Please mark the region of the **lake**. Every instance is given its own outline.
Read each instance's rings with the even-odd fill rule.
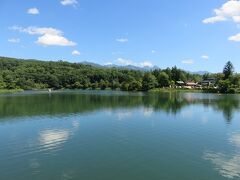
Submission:
[[[29,91],[17,94],[0,96],[0,180],[42,180],[46,179],[57,180],[156,180],[205,180],[240,179],[240,95],[226,95],[191,93],[133,93],[114,91],[58,91],[50,93]]]

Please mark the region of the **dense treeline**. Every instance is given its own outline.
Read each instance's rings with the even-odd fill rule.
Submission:
[[[113,89],[119,89],[129,91],[137,91],[141,90],[146,91],[154,88],[163,87],[168,87],[175,84],[178,80],[187,81],[194,81],[196,82],[201,80],[201,76],[199,75],[189,73],[175,67],[162,70],[158,69],[151,72],[147,72],[115,68],[104,68],[98,67],[77,63],[72,63],[61,61],[56,62],[48,61],[24,60],[2,57],[0,59],[0,89],[22,89],[26,90],[35,89],[44,89],[48,88],[59,89],[65,88],[72,89],[104,89],[108,88]]]
[[[210,92],[230,93],[240,93],[240,74],[236,73],[234,73],[234,67],[233,65],[229,60],[224,67],[222,73],[211,74],[207,74],[203,75],[203,79],[214,78],[216,79],[216,81],[214,85],[208,87],[208,90],[210,90]],[[214,87],[216,88],[213,88]]]
[[[21,89],[25,90],[53,88],[54,89],[120,89],[126,91],[147,91],[154,88],[171,87],[175,87],[177,81],[181,81],[188,82],[186,81],[200,82],[206,79],[213,78],[217,81],[204,89],[210,92],[233,93],[240,91],[240,74],[234,73],[234,68],[231,62],[227,62],[222,73],[212,74],[206,74],[202,76],[197,74],[191,74],[176,67],[164,69],[158,69],[151,71],[141,71],[116,68],[111,68],[99,67],[78,63],[72,63],[61,61],[56,62],[50,61],[24,60],[4,57],[0,57],[0,89]]]

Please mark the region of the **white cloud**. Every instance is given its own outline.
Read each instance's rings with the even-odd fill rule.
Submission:
[[[74,46],[77,44],[75,43],[71,41],[70,41],[64,37],[59,35],[45,34],[42,36],[38,37],[38,41],[37,39],[36,43],[44,46]]]
[[[120,65],[133,65],[136,63],[133,63],[133,61],[126,59],[122,58],[118,58],[117,61]]]
[[[50,27],[34,27],[32,26],[25,28],[17,26],[12,26],[14,27],[10,27],[10,29],[19,31],[20,32],[26,33],[30,35],[39,35],[38,39],[37,39],[36,43],[45,46],[74,46],[77,44],[74,42],[69,40],[63,36],[65,34],[61,31]]]
[[[124,66],[133,65],[131,66],[146,67],[153,67],[153,66],[152,62],[148,61],[145,61],[138,63],[131,60],[122,58],[118,58],[117,61],[118,64]]]
[[[115,40],[118,42],[123,43],[129,42],[128,41],[128,39],[126,38],[119,38]]]
[[[7,42],[14,43],[19,43],[20,41],[20,39],[18,38],[12,38],[7,40],[9,41]]]
[[[229,42],[230,41],[240,42],[240,33],[237,34],[228,38]]]
[[[219,8],[218,9],[214,9],[214,12],[215,16],[202,20],[204,21],[202,22],[207,24],[210,23],[214,23],[224,21],[232,21],[236,23],[240,24],[240,0],[230,0],[225,3]],[[238,42],[240,42],[240,33],[238,34],[237,34],[228,38],[228,40]]]
[[[149,61],[143,61],[145,62],[141,62],[140,65],[142,67],[153,67],[153,64]]]
[[[218,22],[224,21],[228,20],[224,17],[220,16],[214,16],[216,17],[211,17],[203,20],[203,23],[208,24],[212,24]]]
[[[201,58],[207,60],[209,59],[209,56],[207,55],[202,55]]]
[[[104,65],[109,66],[109,65],[113,65],[113,63],[111,62],[106,62],[108,63],[104,63]]]
[[[36,8],[31,8],[27,10],[28,15],[29,14],[36,15],[40,13],[38,9]]]
[[[61,4],[65,6],[70,5],[74,5],[78,4],[78,1],[76,0],[61,0]]]
[[[233,16],[233,18],[234,22],[239,23],[240,23],[240,16]]]
[[[153,54],[156,53],[156,50],[151,50],[152,55]]]
[[[239,23],[240,21],[240,1],[238,0],[230,0],[225,3],[219,8],[218,9],[214,9],[214,12],[215,16],[202,20],[204,21],[202,22],[207,24],[210,23],[214,23],[222,21],[231,20],[237,23]]]
[[[194,64],[194,60],[190,59],[185,59],[187,60],[183,60],[182,63],[185,64]]]
[[[76,50],[74,50],[73,52],[72,50],[72,55],[78,56],[82,54],[78,51]]]
[[[9,28],[12,30],[17,30],[17,31],[26,33],[32,35],[41,35],[48,34],[57,35],[61,34],[59,35],[63,34],[63,32],[59,30],[49,27],[41,27],[41,28],[33,26],[28,26],[30,27],[25,28],[18,26],[13,26]]]

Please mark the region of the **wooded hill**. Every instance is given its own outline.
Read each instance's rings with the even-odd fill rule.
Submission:
[[[201,76],[197,74],[192,74],[176,67],[164,69],[156,69],[152,71],[146,71],[123,69],[114,67],[110,68],[93,66],[79,63],[71,63],[63,61],[49,61],[27,60],[4,57],[0,57],[0,89],[22,89],[26,90],[37,89],[44,89],[48,88],[59,89],[65,88],[72,89],[85,89],[89,88],[94,89],[98,88],[103,89],[109,88],[114,89],[118,89],[132,91],[137,91],[141,90],[146,91],[154,88],[163,87],[169,87],[169,85],[174,85],[178,80],[187,81],[193,81],[197,82],[201,80]]]

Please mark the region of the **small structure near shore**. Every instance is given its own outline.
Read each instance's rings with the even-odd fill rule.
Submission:
[[[186,81],[185,86],[191,88],[195,88],[198,84],[199,83],[191,82],[187,82]]]
[[[215,79],[217,78],[207,78],[202,81],[200,82],[189,81],[185,82],[180,80],[178,81],[176,81],[176,86],[174,87],[178,88],[191,89],[200,89],[212,87],[212,88],[216,88],[215,85],[217,80]]]
[[[196,88],[198,85],[199,84],[191,81],[187,82],[181,81],[176,81],[176,87],[179,88],[184,88],[189,89]]]
[[[182,81],[176,81],[176,87],[179,87],[180,88],[184,86],[186,84]]]
[[[206,78],[208,79],[204,79],[201,83],[202,86],[205,87],[214,86],[216,82],[216,78]]]

